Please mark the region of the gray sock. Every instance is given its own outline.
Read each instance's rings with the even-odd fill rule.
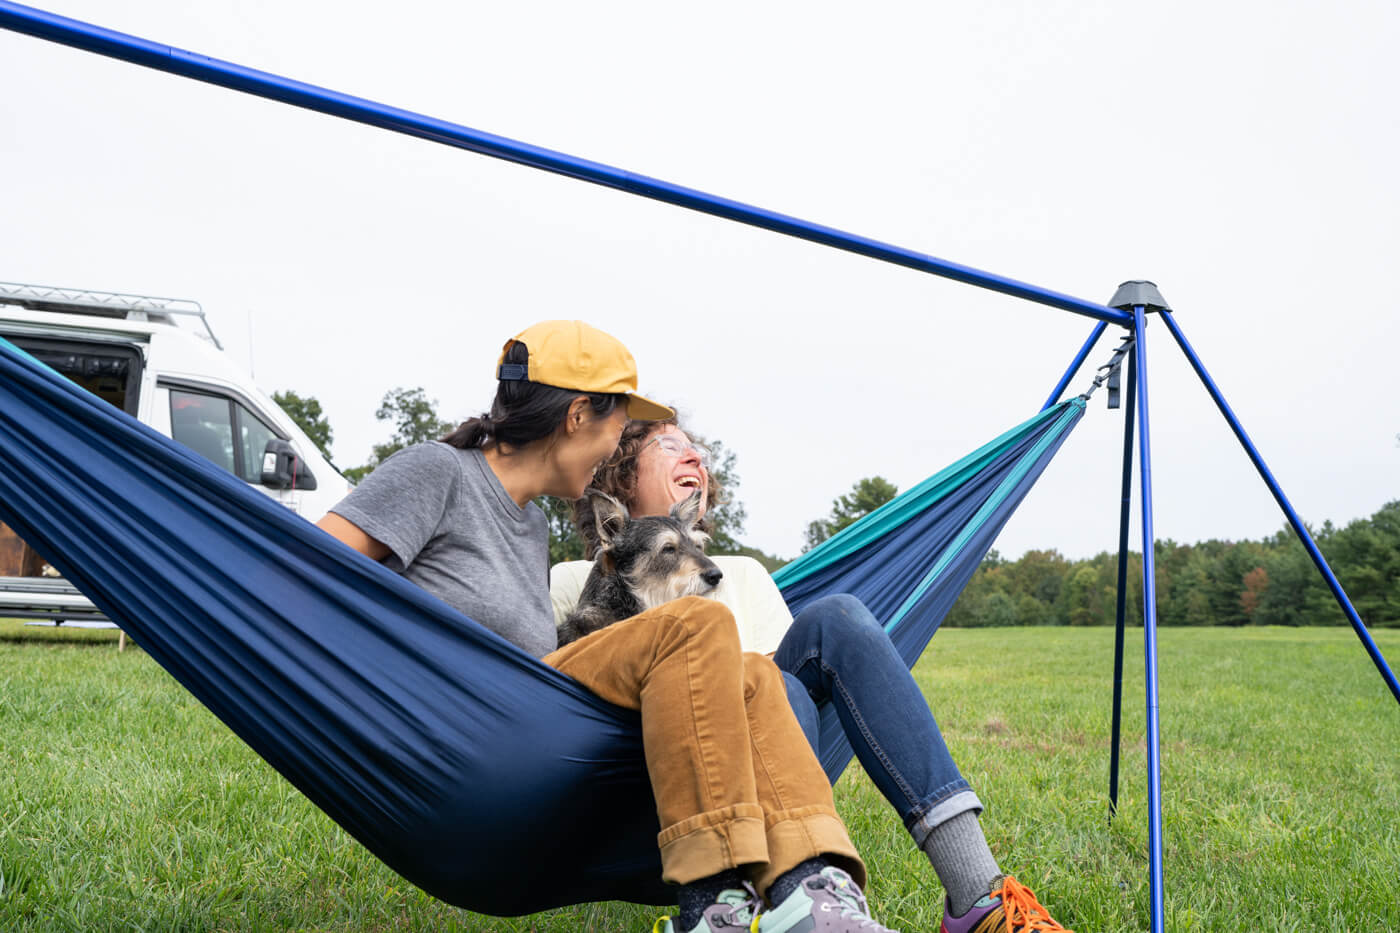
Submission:
[[[946,891],[954,916],[963,916],[977,900],[988,894],[995,878],[1002,872],[989,849],[975,811],[967,810],[936,826],[925,840],[923,849]]]

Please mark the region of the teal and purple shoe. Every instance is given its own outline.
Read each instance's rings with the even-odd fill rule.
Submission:
[[[994,883],[989,894],[977,902],[961,917],[953,916],[947,900],[939,933],[1072,933],[1054,920],[1029,889],[1010,876],[1003,876]]]

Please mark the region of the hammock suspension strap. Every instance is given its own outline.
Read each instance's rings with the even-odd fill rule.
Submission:
[[[1078,397],[1086,402],[1097,389],[1106,382],[1108,391],[1107,402],[1107,409],[1116,409],[1120,407],[1121,368],[1123,360],[1132,349],[1135,342],[1133,334],[1129,333],[1123,337],[1119,347],[1115,351],[1108,363],[1098,367],[1097,374],[1089,388]]]

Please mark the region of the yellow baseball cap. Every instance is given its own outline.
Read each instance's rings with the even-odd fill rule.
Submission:
[[[637,370],[634,358],[620,341],[608,334],[580,321],[545,321],[533,325],[507,341],[498,360],[498,379],[533,382],[563,389],[591,393],[622,394],[628,397],[627,414],[632,420],[651,421],[672,418],[673,409],[637,395]],[[528,361],[526,365],[505,363],[506,352],[517,342],[527,347]]]

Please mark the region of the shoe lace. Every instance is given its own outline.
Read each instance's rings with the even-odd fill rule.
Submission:
[[[857,885],[844,875],[838,877],[822,874],[823,885],[834,897],[838,904],[821,904],[822,911],[839,910],[842,918],[857,923],[857,928],[893,933],[870,917],[867,901]]]
[[[725,921],[736,928],[751,931],[756,930],[763,902],[755,887],[749,881],[744,881],[742,894],[735,890],[726,891],[721,897],[722,901],[730,905],[730,912]]]
[[[747,880],[743,885],[743,891],[733,889],[727,890],[721,894],[718,903],[726,905],[729,909],[728,916],[713,917],[723,926],[757,932],[760,909],[763,903],[756,890]],[[675,929],[666,925],[672,920],[669,915],[663,915],[654,922],[652,933],[663,933],[668,929]]]
[[[1002,898],[1007,930],[1016,933],[1072,933],[1052,918],[1046,908],[1039,903],[1033,892],[1010,876],[1004,876],[998,885],[993,887],[991,894]]]

